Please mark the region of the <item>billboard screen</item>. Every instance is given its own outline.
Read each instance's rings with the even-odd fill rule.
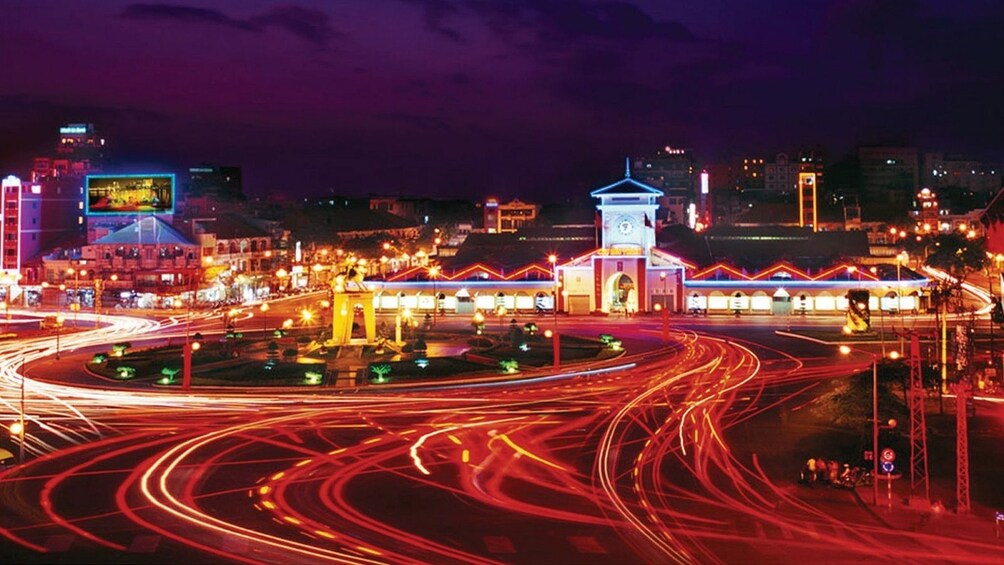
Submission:
[[[90,175],[86,177],[86,211],[87,215],[98,214],[170,214],[174,212],[175,178],[173,174],[144,174],[140,175]]]

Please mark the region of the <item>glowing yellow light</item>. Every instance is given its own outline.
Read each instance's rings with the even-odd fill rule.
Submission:
[[[844,355],[846,355],[850,353],[851,352],[851,348],[849,346],[845,345],[841,345],[839,348],[839,352]]]

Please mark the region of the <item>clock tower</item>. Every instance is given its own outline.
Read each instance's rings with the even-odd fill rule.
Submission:
[[[597,200],[597,217],[602,233],[600,247],[589,254],[579,256],[555,267],[555,285],[560,288],[559,307],[570,312],[596,312],[629,316],[637,312],[649,312],[657,309],[664,312],[679,312],[682,308],[683,286],[686,270],[694,266],[656,247],[655,220],[662,191],[632,179],[628,159],[624,179],[590,192]]]
[[[600,200],[597,207],[602,223],[602,248],[638,249],[639,254],[644,254],[655,245],[655,215],[658,208],[657,198],[663,195],[662,191],[632,179],[630,175],[630,160],[626,164],[625,177],[617,182],[593,191],[590,195]]]

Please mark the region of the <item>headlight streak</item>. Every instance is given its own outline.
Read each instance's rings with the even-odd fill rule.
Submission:
[[[722,518],[705,518],[679,506],[680,501],[713,509],[715,516],[741,514],[862,553],[891,546],[876,536],[862,535],[859,544],[815,531],[772,513],[773,497],[821,523],[839,524],[770,484],[755,459],[751,470],[732,454],[722,431],[749,418],[764,387],[747,391],[762,368],[759,359],[748,347],[680,331],[674,359],[636,361],[609,372],[572,373],[530,381],[356,393],[331,397],[286,391],[265,397],[200,391],[196,393],[88,390],[30,380],[36,424],[51,428],[53,441],[30,444],[41,453],[61,442],[87,442],[104,433],[127,434],[89,444],[104,450],[90,464],[114,460],[118,454],[144,454],[145,460],[116,489],[116,506],[124,516],[150,531],[227,560],[310,560],[359,563],[457,561],[487,563],[494,561],[401,528],[352,506],[357,480],[373,474],[394,478],[400,489],[430,488],[507,513],[634,532],[644,540],[643,560],[717,561],[716,553],[701,540],[734,539]],[[239,496],[248,511],[261,517],[250,526],[207,510],[208,500]],[[11,407],[9,389],[18,385],[16,353],[0,349],[0,377],[7,390],[2,402]],[[208,476],[219,484],[231,464],[266,470],[243,484],[211,489]],[[666,482],[661,469],[672,462],[696,479],[698,491]],[[41,457],[21,469],[28,472],[83,454],[89,445]],[[85,465],[75,465],[70,476],[49,478],[43,498],[51,508],[54,492],[73,476],[93,473]],[[810,383],[827,375],[827,370],[795,368],[784,378]],[[85,528],[50,508],[54,525]],[[247,551],[220,547],[220,537],[248,543]],[[0,534],[30,548],[42,547],[7,529]],[[790,540],[788,547],[817,548],[811,541]],[[592,440],[598,438],[597,452],[583,453]],[[178,319],[151,328],[177,328]],[[104,547],[126,545],[113,537]],[[580,468],[587,457],[593,474]],[[889,555],[925,554],[899,550]],[[529,498],[523,491],[548,495]],[[150,431],[163,435],[150,442]]]
[[[238,537],[253,543],[266,545],[285,551],[308,557],[347,563],[360,562],[355,555],[321,548],[252,530],[220,520],[197,509],[184,504],[173,495],[168,485],[172,473],[184,460],[197,450],[220,438],[235,434],[302,418],[299,413],[217,431],[178,444],[154,460],[140,478],[140,490],[151,504],[172,515],[188,522],[202,530],[209,530],[229,536]],[[364,558],[363,563],[379,563]]]

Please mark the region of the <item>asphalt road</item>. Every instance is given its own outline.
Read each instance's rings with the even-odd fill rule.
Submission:
[[[632,352],[609,369],[581,368],[522,381],[338,393],[238,393],[79,389],[70,364],[40,360],[53,352],[47,340],[0,350],[5,408],[15,412],[21,360],[70,377],[71,384],[29,379],[29,462],[0,476],[0,533],[6,540],[2,555],[11,562],[311,562],[396,563],[428,562],[603,563],[656,562],[796,563],[811,555],[826,563],[882,558],[887,560],[997,562],[999,545],[889,527],[849,491],[798,491],[776,481],[742,442],[758,429],[779,433],[769,424],[780,406],[801,406],[823,383],[869,364],[864,355],[838,359],[832,347],[776,337],[777,319],[672,319],[671,344],[662,344],[658,319],[560,318],[561,331],[585,335],[614,332]],[[110,340],[183,335],[186,315],[161,323],[125,318],[94,334],[76,333],[63,346],[78,350]],[[195,326],[211,332],[221,318],[201,313]],[[268,314],[295,313],[302,305],[293,300]],[[442,322],[462,329],[468,321],[455,317]],[[739,337],[716,337],[687,328]]]

